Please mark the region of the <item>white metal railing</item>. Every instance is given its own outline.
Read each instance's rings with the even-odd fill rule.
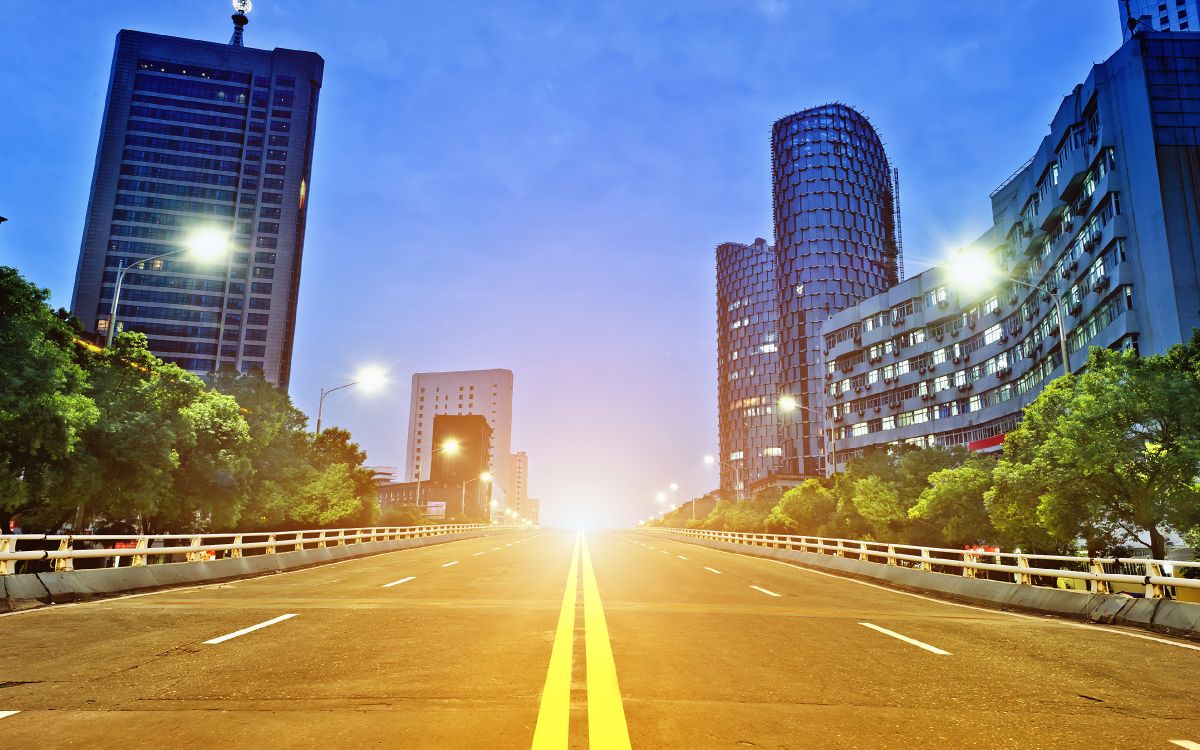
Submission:
[[[973,578],[984,572],[998,573],[1018,584],[1027,585],[1044,585],[1038,578],[1053,578],[1052,587],[1061,579],[1085,581],[1088,590],[1094,593],[1113,593],[1114,586],[1140,588],[1148,598],[1170,598],[1169,587],[1200,589],[1200,580],[1173,576],[1168,573],[1188,569],[1200,569],[1200,562],[1168,561],[1143,558],[1093,558],[1074,556],[994,552],[917,546],[832,538],[691,529],[648,527],[647,531],[725,542],[792,550],[879,562],[889,565],[918,568],[930,572],[947,572]],[[1132,569],[1139,573],[1122,572]]]
[[[53,571],[73,571],[76,559],[104,559],[104,566],[120,566],[122,558],[130,558],[133,566],[147,565],[151,560],[162,563],[202,561],[221,557],[241,558],[246,551],[264,554],[375,542],[427,537],[498,528],[491,524],[449,524],[403,527],[384,527],[241,533],[130,535],[70,535],[30,534],[0,535],[0,576],[15,573],[18,561],[52,561]]]

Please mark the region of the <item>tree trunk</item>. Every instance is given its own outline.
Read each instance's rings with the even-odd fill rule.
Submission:
[[[1167,553],[1167,539],[1157,528],[1156,524],[1151,524],[1148,528],[1151,545],[1151,557],[1158,560],[1165,560]]]

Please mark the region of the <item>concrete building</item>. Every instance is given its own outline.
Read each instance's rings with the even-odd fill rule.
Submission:
[[[777,382],[779,333],[778,318],[779,288],[775,250],[761,237],[750,244],[727,242],[716,247],[717,335],[717,381],[721,488],[733,494],[762,479],[780,473],[783,451],[777,409],[779,390]]]
[[[528,507],[528,457],[525,452],[509,453],[508,462],[508,484],[507,499],[508,507],[520,513]],[[499,515],[503,516],[503,510],[498,509]]]
[[[526,508],[521,514],[526,518],[532,521],[535,525],[540,524],[540,509],[541,503],[540,499],[532,498],[528,498],[526,502]]]
[[[434,418],[439,415],[481,415],[491,430],[488,471],[492,474],[489,500],[495,500],[501,513],[505,507],[506,491],[509,486],[508,471],[508,457],[511,451],[513,372],[503,369],[418,373],[413,375],[410,403],[405,479],[414,482],[419,475],[424,481],[430,478],[431,456],[435,456],[439,444],[434,441]]]
[[[323,59],[315,53],[284,49],[262,50],[240,46],[246,16],[236,13],[234,41],[224,44],[125,30],[118,33],[71,307],[88,330],[106,334],[118,270],[148,261],[125,274],[117,313],[118,329],[145,332],[154,354],[201,374],[230,364],[244,371],[261,370],[267,379],[284,387],[289,383],[319,92],[323,74]],[[155,260],[162,254],[185,250],[192,236],[205,230],[228,238],[230,253],[220,261],[205,264],[188,259],[185,253]]]
[[[891,287],[903,276],[902,259],[897,237],[894,175],[878,134],[866,117],[847,105],[835,103],[808,109],[782,118],[773,125],[771,139],[775,246],[777,259],[779,319],[778,386],[781,394],[795,398],[800,407],[782,420],[783,473],[799,477],[825,475],[822,421],[817,415],[823,401],[821,326],[828,316]]]
[[[1198,0],[1116,0],[1124,40],[1128,41],[1135,31],[1200,31],[1200,15],[1198,15]]]
[[[402,505],[419,505],[422,513],[431,518],[444,518],[448,515],[457,515],[462,501],[462,487],[460,483],[450,482],[429,481],[420,483],[419,488],[416,482],[393,482],[377,486],[376,494],[382,510]]]
[[[1064,373],[1056,296],[1061,302],[1070,368],[1078,370],[1093,345],[1156,354],[1188,338],[1200,322],[1200,168],[1200,35],[1141,31],[1089,74],[1064,100],[1032,158],[991,194],[994,224],[966,251],[990,258],[1007,277],[985,292],[968,294],[945,266],[937,267],[832,316],[823,326],[825,396],[830,409],[827,442],[836,452],[837,467],[871,446],[965,444],[977,450],[996,449],[1049,379]]]

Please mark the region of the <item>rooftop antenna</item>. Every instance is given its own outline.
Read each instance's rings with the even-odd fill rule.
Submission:
[[[252,8],[252,0],[232,0],[232,6],[236,12],[231,16],[234,26],[234,31],[229,44],[236,47],[243,47],[243,29],[249,23],[249,19],[246,14],[250,12]]]

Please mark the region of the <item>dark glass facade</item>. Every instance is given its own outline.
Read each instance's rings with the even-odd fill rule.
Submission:
[[[72,306],[88,329],[106,333],[118,269],[185,247],[195,232],[214,229],[231,238],[230,254],[216,263],[197,263],[182,254],[153,262],[126,274],[116,315],[120,329],[145,332],[156,355],[196,372],[210,372],[224,365],[262,372],[271,382],[288,385],[317,103],[324,61],[313,53],[288,50],[267,51],[123,30],[118,36]]]
[[[775,236],[779,278],[779,359],[778,386],[781,394],[794,396],[802,408],[783,418],[784,474],[821,477],[825,473],[822,432],[823,389],[821,325],[830,315],[893,286],[899,279],[900,256],[896,237],[892,172],[880,138],[869,121],[856,110],[841,104],[829,104],[795,113],[776,122],[772,130],[772,166]]]
[[[782,454],[776,411],[777,389],[778,320],[777,316],[778,280],[774,248],[761,238],[750,244],[724,243],[716,247],[719,445],[721,456],[721,487],[731,494],[778,472]]]

